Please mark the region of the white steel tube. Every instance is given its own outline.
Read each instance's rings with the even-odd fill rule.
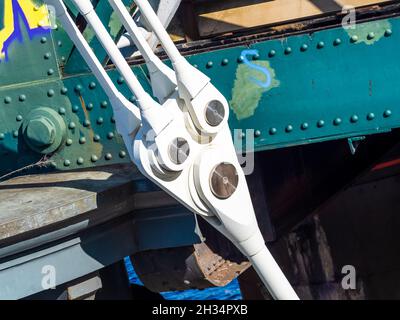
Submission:
[[[139,103],[139,107],[143,110],[152,107],[148,103],[151,98],[141,85],[123,56],[106,29],[95,11],[93,6],[89,0],[72,0],[81,13],[85,18],[94,31],[97,37],[120,73],[125,79],[128,86],[136,97]]]
[[[114,98],[118,95],[118,91],[114,84],[93,52],[85,39],[73,20],[68,13],[66,8],[64,4],[61,0],[46,0],[46,2],[54,7],[58,18],[62,24],[64,29],[67,33],[86,62],[110,100]]]
[[[139,8],[139,9],[148,22],[152,28],[157,37],[160,41],[171,61],[174,64],[183,58],[170,37],[151,6],[147,0],[135,0],[135,2]]]
[[[138,28],[133,19],[121,0],[109,0],[110,3],[114,10],[118,15],[122,23],[142,55],[145,60],[148,67],[151,82],[154,96],[162,103],[175,91],[177,84],[175,72],[166,65],[156,56],[144,37],[140,29]]]
[[[264,284],[273,297],[274,299],[283,300],[299,300],[299,299],[296,293],[285,276],[268,249],[264,245],[264,249],[259,252],[255,255],[251,257],[248,257],[254,268]]]
[[[109,0],[110,4],[118,15],[122,23],[138,49],[147,63],[153,63],[154,60],[160,60],[154,53],[151,49],[140,30],[129,13],[125,6],[121,0]]]

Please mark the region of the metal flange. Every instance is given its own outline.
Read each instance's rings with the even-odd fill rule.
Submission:
[[[66,135],[66,126],[63,119],[57,112],[50,108],[46,107],[39,107],[29,113],[29,114],[22,126],[22,130],[25,142],[33,151],[43,154],[48,154],[54,152],[59,148],[65,139]]]

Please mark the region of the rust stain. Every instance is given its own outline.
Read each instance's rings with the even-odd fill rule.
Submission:
[[[80,95],[79,94],[79,99],[85,116],[85,120],[89,120],[90,122],[90,117],[88,111],[86,107],[86,104],[82,96]],[[101,155],[103,148],[102,144],[98,143],[90,144],[92,147],[91,149],[97,154],[95,155]],[[88,127],[88,134],[91,142],[94,138],[94,132],[92,126],[90,126],[90,130]]]

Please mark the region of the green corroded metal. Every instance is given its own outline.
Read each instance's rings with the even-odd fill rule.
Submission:
[[[228,48],[187,56],[188,60],[211,78],[216,87],[225,95],[231,105],[230,124],[232,130],[241,129],[254,136],[256,150],[263,150],[328,140],[357,137],[387,131],[400,126],[400,90],[400,65],[398,61],[398,49],[400,45],[400,18],[392,18],[359,24],[355,30],[336,28],[280,39],[261,41],[248,45]],[[26,173],[36,170],[69,170],[118,163],[125,163],[130,161],[121,137],[117,134],[110,103],[94,77],[89,73],[81,74],[86,67],[59,25],[56,30],[10,45],[10,61],[0,63],[0,154],[2,161],[0,176],[27,167]],[[134,98],[116,70],[110,69],[109,74],[123,94],[133,102]],[[147,91],[151,92],[146,66],[134,65],[133,70]],[[242,53],[248,49],[257,50],[257,54],[246,57],[251,61],[247,64]],[[265,69],[271,77],[270,85],[264,88],[258,84],[266,80]],[[51,111],[47,114],[41,114],[39,122],[35,113],[43,109]],[[108,11],[108,24],[112,17]],[[59,120],[52,118],[55,112]]]
[[[112,10],[111,5],[106,1],[92,1],[95,5],[96,12],[113,39],[117,41],[122,33],[122,25],[117,16]],[[88,67],[79,54],[78,50],[72,49],[64,70],[66,74],[70,74],[89,71]],[[106,64],[108,60],[107,54],[96,37],[91,27],[87,25],[83,32],[84,36],[100,61]],[[65,44],[69,48],[71,42],[65,34],[58,39],[59,43]],[[122,2],[129,8],[132,6],[133,0],[123,0]],[[69,8],[75,8],[71,3]]]
[[[380,20],[357,25],[356,29],[351,31],[339,28],[286,38],[256,43],[248,47],[238,47],[191,56],[188,60],[212,78],[213,82],[230,101],[231,111],[230,125],[232,129],[254,129],[257,133],[255,143],[257,150],[288,146],[317,141],[382,132],[400,126],[400,91],[396,89],[400,84],[400,65],[397,58],[400,41],[400,20],[395,18],[387,20]],[[258,54],[251,63],[263,66],[271,72],[272,84],[267,90],[250,81],[252,77],[263,80],[264,74],[243,64],[241,56],[242,50],[257,49]],[[371,42],[373,33],[376,41]]]

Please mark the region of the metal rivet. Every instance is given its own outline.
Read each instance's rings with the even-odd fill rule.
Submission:
[[[16,120],[19,121],[19,122],[23,120],[23,119],[22,115],[17,115]]]
[[[86,142],[86,138],[84,137],[80,137],[79,142],[81,144],[85,144]]]
[[[300,49],[301,49],[302,52],[304,52],[308,50],[308,45],[307,44],[303,44]]]
[[[129,99],[130,102],[132,103],[136,103],[136,99],[135,96],[131,96]]]
[[[286,126],[285,130],[288,134],[289,133],[293,131],[293,126],[292,125],[287,125],[289,126]]]
[[[54,74],[54,69],[52,69],[50,68],[47,72],[48,75],[50,76]]]
[[[388,109],[387,111],[386,109],[383,115],[385,118],[390,117],[392,113],[391,110]]]
[[[120,151],[119,155],[121,158],[125,158],[126,156],[126,152],[124,151]]]
[[[390,29],[386,29],[385,32],[385,36],[388,37],[392,35],[392,30]]]
[[[228,59],[224,58],[221,63],[223,66],[224,66],[228,65],[229,61]]]
[[[12,102],[12,98],[8,96],[4,98],[4,102],[7,104],[10,104]]]
[[[44,58],[45,59],[47,60],[51,58],[51,54],[52,53],[49,52],[45,53]]]
[[[68,129],[74,129],[76,126],[74,122],[70,122],[68,127],[70,128]]]
[[[373,113],[368,113],[367,118],[367,120],[371,120],[370,121],[374,119],[375,118],[375,114]]]
[[[65,115],[66,113],[66,109],[62,107],[60,107],[58,112],[59,112],[60,115]]]
[[[207,61],[206,67],[209,68],[213,67],[213,63],[214,62],[210,61],[208,63]]]
[[[60,93],[64,95],[68,93],[68,88],[64,87],[62,88],[61,88],[60,92],[62,92]]]
[[[287,47],[284,52],[286,55],[290,54],[292,51],[293,50],[289,47]]]
[[[198,69],[198,65],[196,64],[194,64],[193,67],[197,69]]]
[[[5,138],[5,137],[4,133],[0,133],[0,140],[4,140]]]
[[[359,119],[357,115],[352,115],[354,116],[351,116],[350,120],[352,123],[356,123],[358,120]]]
[[[26,100],[26,96],[23,94],[22,93],[19,97],[19,100],[20,102],[24,102]]]
[[[112,158],[112,154],[111,153],[107,153],[105,156],[106,161],[107,160],[111,160]]]
[[[123,77],[119,77],[117,80],[117,83],[120,85],[122,85],[125,81]]]
[[[99,117],[97,120],[97,124],[103,124],[104,120],[102,117]]]
[[[113,132],[109,132],[107,135],[108,140],[109,139],[113,139],[114,137],[114,133]]]
[[[66,145],[69,146],[71,146],[73,144],[73,140],[71,139],[67,139],[66,141]]]
[[[92,110],[94,108],[94,104],[93,103],[89,103],[87,106],[88,111],[89,110]]]
[[[90,82],[89,87],[91,89],[95,89],[96,87],[96,83],[94,82]]]
[[[358,36],[354,35],[351,37],[351,42],[354,43],[356,43],[358,40],[359,39]]]
[[[108,104],[108,102],[107,101],[103,101],[102,103],[101,101],[101,108],[107,108]]]
[[[342,121],[341,118],[336,118],[335,120],[334,118],[333,124],[336,126],[340,125]]]
[[[302,124],[301,127],[302,130],[307,130],[309,126],[308,123],[307,124],[306,122]]]
[[[242,131],[240,131],[239,136],[239,138],[243,138],[242,139],[246,137],[246,133]]]
[[[334,45],[337,46],[341,44],[341,40],[342,39],[338,38],[334,40]]]
[[[260,137],[261,135],[261,131],[259,130],[255,130],[254,135],[256,137]]]
[[[82,89],[83,89],[81,85],[76,85],[74,89],[76,91],[74,92],[81,93]]]
[[[325,124],[326,123],[322,120],[319,120],[317,123],[317,127],[320,128],[322,128]]]
[[[64,166],[68,167],[68,165],[69,167],[71,163],[70,160],[65,160],[64,162]]]
[[[62,41],[58,41],[57,45],[60,47],[62,47]]]
[[[375,36],[374,32],[370,32],[369,34],[368,32],[367,39],[369,39],[370,40],[374,38]]]
[[[98,157],[96,155],[92,155],[91,157],[91,161],[93,162],[97,162],[98,161]]]
[[[275,135],[277,133],[277,129],[275,128],[271,128],[269,131],[270,135]]]
[[[14,130],[16,131],[13,131],[13,137],[16,138],[20,135],[19,134],[18,130]]]
[[[110,120],[112,122],[110,123],[115,123],[116,121],[115,122],[115,118],[113,115]]]
[[[61,59],[62,62],[65,62],[66,60],[65,56],[62,56]]]
[[[276,51],[274,50],[270,50],[268,55],[270,56],[268,57],[274,57],[276,55]]]
[[[238,63],[242,63],[244,61],[244,57],[243,56],[239,56],[237,60]]]
[[[47,38],[46,37],[42,37],[40,41],[42,44],[43,44],[47,42]]]
[[[324,48],[325,44],[323,41],[320,41],[319,43],[318,41],[317,48],[320,49]]]
[[[86,121],[85,119],[83,123],[84,127],[90,127],[91,123],[87,118]]]
[[[258,60],[260,57],[261,56],[257,53],[255,53],[252,57],[253,60]]]
[[[94,135],[93,139],[95,142],[99,142],[101,138],[100,137],[99,135]]]
[[[77,162],[78,165],[82,165],[84,163],[84,159],[82,157],[78,157]]]
[[[49,91],[48,89],[47,96],[49,97],[53,97],[55,93],[54,90],[50,89]]]
[[[75,113],[79,111],[79,106],[75,105],[72,107],[72,111]]]

